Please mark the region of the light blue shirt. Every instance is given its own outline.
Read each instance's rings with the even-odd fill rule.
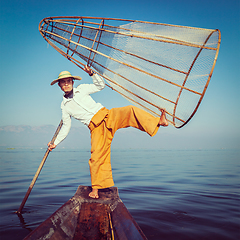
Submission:
[[[80,84],[77,88],[73,88],[73,98],[65,98],[63,95],[63,100],[61,104],[63,125],[54,143],[56,146],[65,139],[69,132],[71,127],[71,116],[88,126],[92,118],[103,106],[101,103],[97,103],[91,98],[90,94],[97,92],[103,89],[106,86],[102,77],[96,74],[92,75],[93,84]]]

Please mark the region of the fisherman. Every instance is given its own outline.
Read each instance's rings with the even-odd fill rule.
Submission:
[[[81,80],[81,77],[71,75],[70,72],[66,71],[61,72],[56,80],[52,81],[51,86],[58,82],[59,86],[64,93],[63,100],[61,104],[63,125],[54,143],[48,142],[48,148],[51,152],[68,134],[71,126],[71,116],[85,124],[90,129],[91,137],[91,157],[89,161],[92,189],[89,195],[92,198],[99,198],[98,189],[108,188],[114,186],[110,157],[110,150],[112,140],[116,131],[121,128],[133,127],[146,132],[151,136],[154,136],[157,132],[160,126],[168,126],[168,122],[165,116],[165,110],[159,110],[162,112],[160,118],[156,117],[145,111],[134,106],[129,106],[118,108],[107,109],[101,104],[94,101],[90,95],[101,90],[105,87],[105,83],[102,77],[95,73],[89,66],[85,66],[84,70],[92,77],[93,84],[80,84],[77,88],[73,88],[74,80]]]

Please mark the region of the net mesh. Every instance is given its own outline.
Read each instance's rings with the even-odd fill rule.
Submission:
[[[120,94],[132,103],[156,116],[160,116],[160,109],[166,108],[168,121],[178,129],[188,122],[196,112],[208,86],[216,61],[220,44],[220,31],[156,23],[118,19],[79,17],[55,17],[53,18],[46,18],[41,21],[39,27],[40,32],[45,39],[58,51],[64,56],[81,68],[87,64],[93,68],[107,80],[107,85]]]

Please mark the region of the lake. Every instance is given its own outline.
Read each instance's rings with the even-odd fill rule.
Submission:
[[[195,239],[218,240],[225,239],[240,240],[240,150],[144,150],[130,149],[128,150],[112,150],[112,159],[113,177],[121,199],[149,240],[172,239],[182,240]],[[0,240],[15,240],[22,239],[74,195],[79,185],[90,186],[90,176],[88,162],[90,151],[74,149],[57,149],[50,153],[48,158],[30,195],[23,210],[22,219],[15,212],[19,207],[43,157],[46,149],[0,148],[0,184],[1,188],[0,195]]]

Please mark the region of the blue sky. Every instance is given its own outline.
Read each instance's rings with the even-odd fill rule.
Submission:
[[[239,122],[240,116],[239,105],[240,101],[239,92],[239,62],[240,52],[239,48],[240,38],[240,0],[235,0],[203,0],[199,1],[191,0],[174,1],[170,0],[166,1],[158,0],[139,1],[132,0],[112,1],[76,1],[48,0],[36,1],[24,0],[20,1],[10,0],[0,2],[0,10],[1,30],[0,45],[1,51],[0,58],[1,86],[0,91],[2,100],[0,104],[1,113],[0,126],[13,125],[23,125],[38,126],[51,124],[57,126],[61,118],[60,103],[63,95],[58,87],[49,85],[52,79],[55,79],[62,70],[68,70],[74,75],[81,75],[86,83],[92,80],[89,77],[50,46],[46,42],[41,36],[38,30],[39,23],[43,18],[51,16],[83,16],[106,17],[141,20],[212,29],[220,29],[222,37],[219,55],[215,69],[204,99],[193,119],[184,127],[179,130],[171,126],[161,130],[155,138],[146,141],[151,145],[161,145],[162,140],[170,146],[187,146],[191,144],[198,148],[210,147],[215,148],[240,148],[240,131]],[[105,89],[94,95],[94,99],[108,108],[123,106],[130,104],[123,98],[109,89]],[[82,127],[81,123],[73,120],[73,126]],[[125,133],[138,136],[134,129]],[[136,137],[135,141],[145,141],[145,137]]]

